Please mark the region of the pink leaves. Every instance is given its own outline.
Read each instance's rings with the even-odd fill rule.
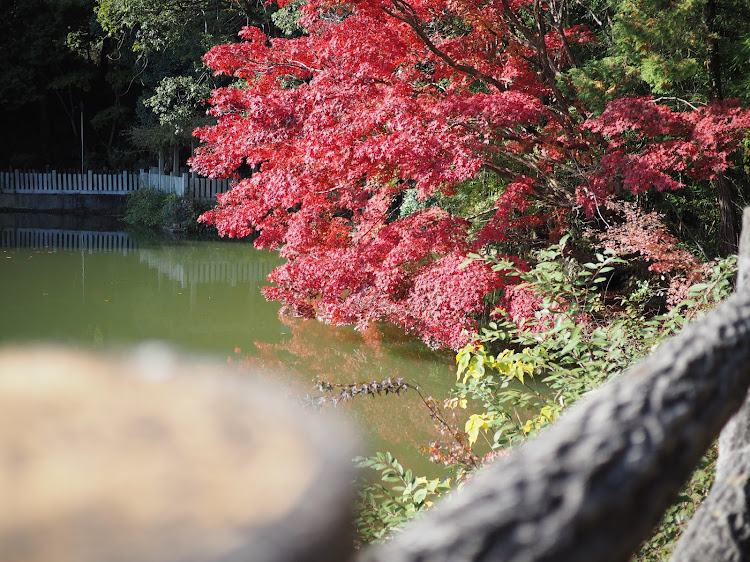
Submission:
[[[438,260],[433,267],[426,269],[415,278],[407,300],[406,315],[402,324],[420,334],[427,343],[436,346],[447,345],[456,350],[469,342],[477,327],[472,315],[482,312],[487,306],[485,296],[501,287],[504,283],[484,264],[475,260],[462,269],[465,258],[460,252],[454,252]]]
[[[476,124],[484,131],[491,131],[495,129],[511,129],[520,125],[538,124],[549,117],[549,112],[542,102],[535,96],[520,91],[506,91],[487,94],[479,93],[473,94],[463,93],[447,98],[437,106],[436,110],[458,125]]]
[[[535,223],[532,218],[524,214],[530,206],[530,197],[536,183],[534,179],[528,176],[519,176],[505,188],[504,192],[497,200],[495,204],[496,211],[493,217],[483,228],[474,244],[475,248],[480,249],[491,242],[508,240],[510,232],[518,231]]]
[[[643,137],[653,139],[661,136],[674,137],[683,137],[689,134],[690,127],[689,123],[682,113],[673,111],[666,107],[655,102],[652,97],[627,96],[613,100],[607,106],[603,114],[599,118],[589,120],[583,125],[586,129],[606,135],[610,138],[613,147],[618,147],[628,142],[628,133],[633,133]]]
[[[665,273],[677,271],[690,272],[699,267],[699,262],[693,254],[678,248],[678,240],[669,233],[660,216],[656,212],[644,213],[631,203],[622,202],[609,205],[621,214],[625,220],[620,224],[609,227],[599,238],[603,247],[614,250],[619,255],[638,254],[650,263],[649,270],[658,273]]]
[[[499,279],[486,267],[477,263],[458,269],[463,261],[462,253],[454,250],[465,235],[465,222],[452,219],[440,209],[431,209],[379,228],[368,241],[363,240],[356,246],[325,244],[309,247],[272,273],[269,279],[278,285],[264,290],[267,297],[283,300],[288,312],[307,317],[315,317],[331,324],[354,323],[363,328],[373,321],[388,321],[419,334],[432,345],[447,345],[459,347],[468,341],[470,329],[475,326],[470,317],[484,308],[484,295],[498,287]],[[340,226],[345,237],[348,233],[343,221],[333,220],[330,224]]]

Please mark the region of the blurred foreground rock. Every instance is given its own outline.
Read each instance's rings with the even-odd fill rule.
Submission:
[[[200,373],[161,350],[141,351],[132,358],[93,355],[64,349],[31,347],[0,349],[0,558],[3,562],[238,561],[346,561],[351,553],[351,454],[345,437],[318,415],[301,411],[290,401],[249,378],[227,373]]]

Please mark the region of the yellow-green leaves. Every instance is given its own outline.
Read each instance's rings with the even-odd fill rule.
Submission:
[[[445,400],[444,403],[445,407],[452,409],[460,408],[462,409],[466,409],[467,405],[466,395],[461,394],[463,395],[455,396]]]
[[[539,429],[558,418],[561,410],[561,407],[547,406],[542,408],[537,416],[528,420],[524,426],[523,431],[526,435]]]
[[[462,384],[466,384],[471,379],[480,380],[485,376],[487,367],[510,379],[516,379],[524,385],[526,376],[532,376],[535,368],[531,355],[531,350],[527,348],[521,353],[516,353],[510,349],[505,349],[496,357],[488,355],[483,345],[471,344],[462,348],[456,356],[457,364],[457,382],[463,374]]]
[[[463,373],[463,385],[471,378],[480,379],[485,375],[485,366],[489,360],[483,345],[477,345],[469,344],[460,350],[456,357],[457,363],[457,379],[458,381]]]
[[[488,422],[493,421],[495,418],[493,414],[481,413],[483,414],[472,414],[465,424],[465,432],[468,433],[470,446],[474,444],[478,438],[480,429],[488,429],[489,427]]]
[[[491,365],[492,367],[507,378],[512,379],[516,379],[523,384],[525,383],[524,377],[527,375],[532,376],[535,368],[534,364],[527,359],[530,357],[531,352],[527,347],[521,354],[515,353],[509,349],[504,350]]]
[[[511,349],[504,349],[496,356],[489,355],[482,344],[471,344],[460,350],[456,357],[457,365],[457,380],[463,392],[445,402],[448,408],[465,408],[467,404],[466,392],[470,392],[473,398],[484,403],[487,407],[483,413],[471,415],[465,424],[465,432],[468,436],[469,446],[473,446],[478,438],[480,430],[501,430],[501,421],[509,418],[506,405],[513,401],[512,410],[519,406],[523,409],[528,405],[521,405],[512,398],[522,396],[516,385],[509,384],[516,381],[528,388],[528,379],[532,378],[537,367],[533,350],[526,348],[520,354]],[[508,397],[498,409],[500,394]],[[492,441],[497,442],[498,438],[496,433]],[[531,392],[536,397],[536,391]]]

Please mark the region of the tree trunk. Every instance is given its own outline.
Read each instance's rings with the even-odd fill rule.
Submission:
[[[737,252],[738,246],[737,214],[735,208],[735,202],[734,187],[729,177],[724,173],[720,173],[715,181],[717,192],[717,200],[719,208],[721,227],[721,248],[724,255],[732,254]]]
[[[720,173],[715,181],[721,226],[721,249],[725,255],[737,252],[738,242],[737,219],[734,191],[731,181],[724,173]],[[717,0],[707,0],[704,9],[704,20],[708,34],[707,43],[706,63],[711,91],[711,97],[716,100],[724,99],[722,80],[721,66],[721,59],[719,51],[719,36],[716,28]]]
[[[704,16],[706,27],[708,32],[707,49],[707,60],[706,60],[713,99],[724,99],[721,72],[721,60],[719,52],[719,38],[715,23],[717,11],[717,7],[716,0],[707,0],[704,9]]]
[[[179,175],[180,170],[179,153],[179,146],[175,144],[172,148],[172,175]]]

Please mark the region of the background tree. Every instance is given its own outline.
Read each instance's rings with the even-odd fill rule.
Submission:
[[[134,71],[131,79],[139,83],[141,92],[136,108],[139,124],[130,131],[130,141],[150,154],[159,154],[160,167],[176,171],[182,166],[194,143],[190,133],[197,126],[207,124],[204,101],[219,84],[202,64],[201,57],[208,49],[219,43],[236,40],[236,30],[245,25],[254,24],[271,30],[271,10],[260,1],[239,2],[232,0],[195,0],[186,2],[153,0],[96,0],[96,18],[108,36],[117,42],[119,55],[134,59]],[[169,161],[163,158],[169,151],[173,155]]]
[[[693,0],[677,3],[664,2],[660,0],[620,0],[606,17],[599,20],[604,47],[581,68],[571,70],[568,77],[585,95],[587,101],[600,100],[593,107],[627,94],[652,94],[674,110],[705,105],[711,101],[737,97],[742,103],[750,102],[747,79],[750,54],[748,50],[750,5],[732,0]],[[724,170],[711,179],[710,186],[692,185],[694,192],[700,190],[714,200],[713,210],[720,221],[719,237],[720,247],[723,254],[736,251],[738,234],[737,216],[744,179],[737,167],[734,171]],[[713,220],[678,196],[656,197],[653,204],[678,224],[688,223],[689,229],[700,232],[702,224]],[[694,200],[704,202],[706,196],[697,196]]]
[[[4,6],[0,30],[0,48],[4,54],[0,66],[0,103],[4,124],[15,133],[4,137],[0,164],[33,167],[55,166],[81,167],[81,123],[83,119],[86,158],[100,152],[106,154],[116,141],[117,130],[128,118],[126,107],[133,99],[126,88],[113,79],[118,70],[109,56],[111,44],[102,33],[93,16],[94,0],[34,0],[30,2],[10,0]]]
[[[160,148],[183,147],[178,162],[182,165],[193,142],[188,131],[195,126],[206,123],[205,108],[198,98],[217,85],[199,59],[215,43],[236,40],[236,30],[247,24],[272,26],[269,9],[261,2],[208,1],[192,2],[125,2],[86,0],[7,0],[3,4],[0,47],[5,55],[0,63],[0,110],[7,127],[15,133],[4,137],[0,166],[81,168],[81,140],[85,141],[85,168],[130,168],[148,165]],[[174,126],[190,110],[193,119]],[[144,103],[151,98],[158,114]]]

